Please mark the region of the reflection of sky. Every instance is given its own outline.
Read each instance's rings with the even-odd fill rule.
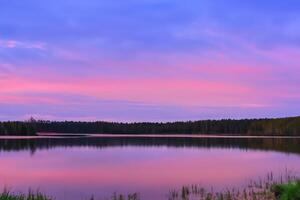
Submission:
[[[102,150],[86,147],[79,148],[57,148],[49,150],[43,150],[37,151],[32,157],[27,151],[13,152],[2,152],[0,155],[0,183],[18,191],[26,191],[29,187],[34,188],[38,188],[55,196],[74,199],[94,194],[98,196],[109,196],[116,191],[125,193],[128,192],[141,192],[145,199],[162,198],[170,189],[179,187],[186,184],[202,184],[206,186],[213,186],[217,188],[223,186],[238,186],[253,178],[264,177],[270,172],[279,173],[283,173],[286,168],[300,173],[300,157],[297,155],[271,152],[249,151],[234,149],[227,149],[211,148],[213,149],[150,147],[146,148],[140,147],[117,147],[101,149]]]
[[[0,0],[0,120],[13,119],[23,119],[32,116],[46,119],[109,120],[132,121],[180,120],[208,118],[272,117],[292,115],[299,115],[300,85],[299,78],[300,4],[298,0],[275,1],[267,0],[247,0],[242,2],[235,0],[192,0],[188,1],[172,0],[138,0],[118,1],[80,0],[72,1]]]

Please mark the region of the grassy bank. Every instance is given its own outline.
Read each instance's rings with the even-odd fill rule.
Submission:
[[[243,189],[230,189],[220,192],[216,192],[212,190],[214,189],[207,190],[201,187],[195,185],[189,186],[185,186],[178,190],[174,190],[169,192],[165,199],[168,200],[300,200],[300,181],[296,181],[283,184],[270,184],[270,182],[265,182],[261,181],[254,183],[255,182],[250,183],[248,187]],[[0,200],[57,200],[54,198],[52,198],[38,192],[34,193],[30,191],[27,195],[23,194],[15,194],[10,192],[4,191],[0,196]],[[123,195],[114,194],[111,198],[106,198],[104,199],[92,197],[88,199],[82,199],[85,200],[142,200],[137,193],[133,193],[135,194]]]
[[[221,192],[215,192],[212,190],[206,190],[203,188],[195,186],[185,186],[179,191],[171,191],[165,199],[168,200],[300,200],[300,182],[295,182],[293,183],[274,185],[270,187],[266,187],[258,188],[256,187],[251,190],[246,189],[238,190],[228,190]],[[24,194],[16,194],[8,192],[3,192],[0,196],[0,200],[55,200],[55,198],[52,198],[40,193],[30,193],[26,195]],[[125,195],[120,195],[114,194],[109,200],[142,200],[137,193],[133,194]],[[92,198],[85,200],[96,200],[101,198],[90,197]],[[108,200],[107,198],[104,200]]]
[[[185,186],[178,190],[170,191],[167,199],[170,200],[300,200],[300,181],[297,177],[286,174],[287,175],[275,178],[271,172],[265,179],[261,179],[257,181],[250,181],[247,187],[236,189],[228,189],[221,191],[216,191],[212,188],[208,190],[205,188],[197,186],[198,185]]]
[[[273,191],[274,195],[277,199],[284,200],[300,200],[300,181],[296,181],[294,182],[288,183],[286,184],[276,185],[273,187]]]

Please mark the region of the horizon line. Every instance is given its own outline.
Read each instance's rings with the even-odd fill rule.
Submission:
[[[258,118],[243,118],[237,119],[231,118],[211,119],[188,120],[168,121],[141,121],[127,122],[117,121],[93,120],[89,121],[71,120],[55,120],[39,119],[31,118],[27,120],[12,120],[0,121],[0,123],[11,122],[66,122],[85,123],[95,123],[99,122],[108,123],[129,124],[148,123],[159,123],[163,124],[170,123],[185,123],[190,122],[209,121],[223,121],[228,120],[234,121],[253,120],[270,120],[283,119],[300,118],[300,114],[296,116],[276,117],[268,117],[262,118],[264,117]]]

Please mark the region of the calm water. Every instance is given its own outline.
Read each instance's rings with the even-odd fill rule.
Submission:
[[[292,170],[295,174],[300,174],[300,138],[224,138],[220,137],[214,138],[210,137],[188,138],[174,136],[170,137],[121,137],[83,136],[77,137],[65,135],[61,137],[47,136],[16,139],[18,138],[0,138],[0,186],[8,188],[18,192],[26,192],[30,188],[37,189],[59,199],[71,200],[84,199],[93,194],[98,197],[110,197],[114,192],[125,193],[139,192],[142,198],[146,200],[157,200],[164,199],[170,189],[179,188],[184,185],[193,184],[200,184],[207,187],[212,186],[217,189],[229,187],[239,187],[247,184],[249,180],[264,177],[271,171],[278,174],[285,173],[285,169]]]

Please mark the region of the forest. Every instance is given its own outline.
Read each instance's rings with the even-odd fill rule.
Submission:
[[[126,123],[106,122],[102,121],[92,122],[66,121],[52,121],[36,120],[32,119],[24,122],[0,122],[0,135],[34,135],[39,132],[70,133],[87,133],[110,134],[215,134],[238,135],[288,135],[293,136],[300,135],[300,117],[291,117],[289,118],[263,119],[250,119],[234,120],[230,119],[216,120],[206,120],[179,122],[157,123],[142,122],[136,123]]]
[[[0,122],[0,135],[16,135],[27,136],[31,136],[36,135],[36,129],[34,123],[30,122],[21,122],[15,121],[13,122],[9,121],[7,122]]]

